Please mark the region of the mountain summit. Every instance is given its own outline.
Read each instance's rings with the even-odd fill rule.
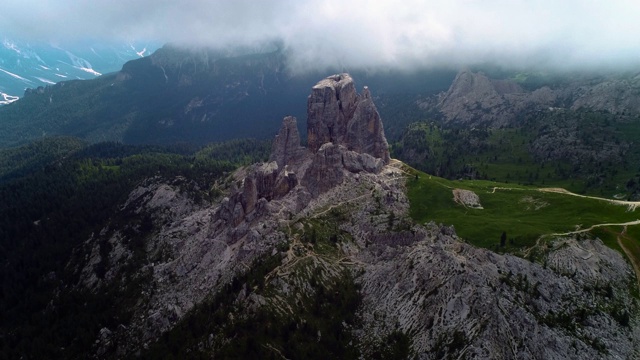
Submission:
[[[362,172],[379,173],[384,165],[389,163],[390,157],[381,119],[366,87],[361,95],[356,92],[353,80],[347,73],[328,77],[315,85],[308,99],[308,118],[307,122],[308,148],[301,147],[296,117],[285,117],[281,129],[275,139],[269,163],[256,165],[243,181],[241,190],[231,198],[231,203],[226,210],[226,219],[235,224],[241,223],[241,218],[254,210],[260,199],[272,200],[281,198],[297,187],[298,194],[295,209],[290,209],[293,213],[301,210],[310,199],[316,197],[343,182],[346,175]]]
[[[381,158],[385,163],[389,162],[388,146],[380,118],[367,87],[364,87],[362,95],[357,95],[353,80],[349,74],[338,74],[327,78],[317,83],[313,88],[308,100],[308,121],[307,128],[309,149],[315,153],[323,144],[328,142],[344,146],[348,149],[361,153],[365,153],[377,158]]]

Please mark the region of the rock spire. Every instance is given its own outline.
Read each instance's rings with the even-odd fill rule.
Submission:
[[[358,153],[364,153],[383,160],[385,164],[390,160],[387,141],[385,137],[382,122],[367,87],[364,88],[362,95],[357,94],[353,80],[349,74],[344,73],[330,76],[318,82],[312,89],[311,94],[308,98],[308,116],[307,125],[308,147],[311,152],[315,153],[326,143],[343,146]]]

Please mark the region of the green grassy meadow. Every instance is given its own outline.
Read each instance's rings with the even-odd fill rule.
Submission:
[[[410,217],[421,223],[432,221],[446,225],[453,225],[460,237],[477,246],[493,249],[499,249],[502,232],[506,232],[508,239],[504,247],[506,251],[526,248],[535,245],[538,239],[546,235],[565,233],[588,228],[594,225],[610,223],[615,224],[633,221],[640,219],[640,210],[629,211],[627,206],[613,204],[603,200],[579,197],[567,194],[546,192],[539,191],[537,187],[511,184],[480,180],[448,180],[413,170],[418,176],[409,178],[407,185],[410,202]],[[473,209],[454,202],[452,189],[465,189],[475,192],[479,197],[483,209]],[[634,239],[640,238],[640,226],[629,226],[627,235]],[[616,249],[616,237],[604,242]],[[621,226],[611,226],[620,232]],[[600,232],[604,228],[595,228]]]

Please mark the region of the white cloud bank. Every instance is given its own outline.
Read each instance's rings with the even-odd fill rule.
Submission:
[[[640,65],[640,0],[493,0],[390,1],[340,0],[237,0],[233,1],[189,0],[180,1],[160,0],[45,0],[4,0],[0,14],[0,30],[9,36],[17,36],[34,40],[60,42],[85,39],[125,40],[130,39],[162,41],[177,44],[219,46],[259,43],[277,39],[291,52],[293,64],[299,67],[337,65],[348,67],[392,67],[405,68],[449,65],[453,67],[490,62],[505,66],[536,66],[563,69],[579,67],[632,67]]]

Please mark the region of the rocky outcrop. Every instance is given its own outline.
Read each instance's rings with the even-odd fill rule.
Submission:
[[[452,189],[453,196],[454,202],[455,202],[463,206],[472,208],[477,209],[482,209],[482,205],[481,205],[479,196],[472,191],[463,189]]]
[[[614,79],[597,83],[594,85],[582,85],[573,90],[567,95],[571,95],[575,99],[571,105],[571,109],[575,110],[580,109],[585,109],[605,111],[615,114],[640,114],[640,74],[628,79]]]
[[[387,141],[385,137],[382,122],[370,94],[369,89],[365,87],[358,103],[352,119],[347,124],[347,130],[345,142],[348,149],[359,153],[366,154],[382,159],[385,164],[389,163],[390,158]]]
[[[302,147],[295,117],[288,116],[283,119],[281,128],[274,140],[269,162],[248,167],[229,196],[224,199],[218,212],[219,217],[232,226],[236,227],[259,216],[256,212],[264,210],[264,203],[281,199],[294,189],[298,195],[293,197],[295,203],[292,208],[299,209],[304,208],[310,197],[316,197],[342,183],[347,174],[364,172],[376,174],[390,161],[388,146],[384,133],[383,124],[371,97],[369,90],[365,87],[361,96],[356,93],[353,79],[347,74],[332,75],[316,84],[313,88],[308,100],[308,148]]]
[[[352,78],[348,74],[332,75],[319,82],[312,88],[312,92],[308,99],[308,107],[307,114],[308,116],[307,127],[308,146],[311,152],[316,153],[324,143],[330,142],[340,144],[344,142],[348,122],[353,116],[357,104],[358,98]]]
[[[575,110],[605,111],[614,114],[640,114],[640,99],[637,95],[640,90],[640,75],[627,78],[608,77],[594,78],[578,78],[570,80],[555,88],[544,86],[531,91],[525,90],[513,80],[507,79],[500,80],[492,79],[482,73],[464,70],[459,72],[448,90],[438,96],[438,100],[426,99],[418,102],[418,106],[425,110],[437,110],[441,112],[446,122],[475,126],[499,127],[513,125],[520,115],[532,111],[549,111],[557,107]]]
[[[312,194],[316,196],[343,182],[344,175],[342,157],[344,148],[327,141],[313,156],[312,164],[305,175],[303,184],[309,189]]]
[[[391,160],[381,119],[373,102],[368,87],[364,88],[362,95],[356,93],[353,80],[347,73],[331,76],[317,83],[313,88],[308,100],[308,117],[307,128],[309,149],[312,154],[310,166],[301,179],[311,194],[315,196],[342,182],[345,171],[355,173],[363,171],[376,173]]]
[[[382,250],[375,256],[372,250],[361,253],[360,260],[367,264],[362,280],[364,297],[363,305],[364,323],[362,334],[364,339],[381,338],[397,329],[412,334],[412,348],[420,359],[466,358],[473,359],[574,359],[597,358],[605,359],[632,358],[638,356],[638,345],[633,341],[639,335],[620,314],[634,307],[634,300],[625,293],[624,286],[631,286],[632,275],[620,254],[597,241],[558,240],[557,248],[549,253],[543,265],[509,255],[502,255],[464,244],[441,228],[428,226],[425,240],[406,246]]]
[[[239,208],[235,213],[240,215],[249,213],[258,199],[265,198],[267,201],[280,198],[300,183],[302,191],[317,196],[342,182],[346,173],[357,173],[361,172],[378,173],[390,160],[388,144],[384,134],[383,124],[366,86],[361,95],[357,94],[353,80],[348,74],[338,74],[323,79],[314,86],[308,100],[308,117],[307,121],[308,149],[301,147],[296,118],[289,116],[284,118],[281,128],[274,141],[270,158],[270,165],[262,165],[254,167],[243,181],[242,196],[242,212]],[[256,184],[263,184],[258,189]]]
[[[308,151],[302,146],[297,126],[297,118],[290,116],[284,117],[284,119],[280,130],[274,141],[271,155],[269,161],[275,161],[278,166],[282,168],[287,165],[299,165],[306,156]]]
[[[526,92],[515,82],[508,80],[494,80],[481,73],[476,73],[467,70],[459,72],[448,91],[440,96],[437,106],[444,116],[447,122],[495,127],[505,126],[511,123],[519,112],[532,105],[543,105],[550,106],[556,100],[556,96],[537,96],[533,98],[528,97]]]
[[[309,150],[313,153],[317,152],[324,144],[330,142],[336,145],[343,145],[349,150],[370,155],[376,158],[382,159],[385,164],[389,162],[388,144],[384,134],[382,122],[367,87],[364,88],[362,96],[356,93],[354,82],[348,74],[341,74],[331,76],[317,83],[313,88],[308,100],[308,118],[307,129]]]

